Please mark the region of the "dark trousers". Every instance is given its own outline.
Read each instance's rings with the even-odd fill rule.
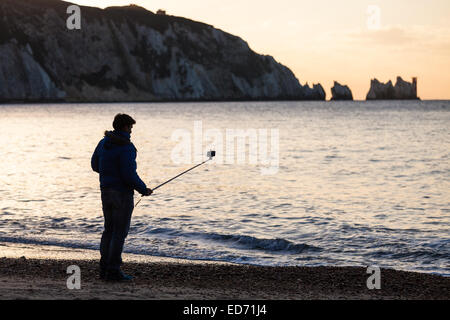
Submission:
[[[100,245],[100,251],[101,255],[100,264],[101,269],[106,270],[115,271],[120,270],[120,266],[122,262],[121,256],[125,240],[128,234],[132,214],[134,207],[134,199],[132,193],[126,193],[111,189],[102,189],[101,194],[102,206],[105,223]]]

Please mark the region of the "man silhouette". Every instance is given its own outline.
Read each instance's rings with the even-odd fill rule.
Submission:
[[[125,239],[128,234],[134,203],[134,189],[144,196],[149,196],[152,192],[140,178],[136,171],[136,149],[130,140],[132,128],[136,121],[127,114],[117,114],[114,119],[113,124],[114,131],[105,131],[105,136],[98,144],[91,158],[91,166],[94,171],[99,173],[102,205],[104,220],[104,231],[101,238],[100,249],[101,256],[100,263],[100,278],[112,281],[128,281],[134,278],[123,273],[120,268],[122,261],[121,256]]]

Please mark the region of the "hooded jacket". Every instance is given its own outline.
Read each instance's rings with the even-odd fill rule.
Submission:
[[[130,134],[126,132],[114,130],[115,131],[105,131],[105,136],[98,144],[91,158],[91,164],[92,170],[99,173],[100,188],[111,188],[123,192],[132,194],[135,190],[144,195],[147,189],[146,184],[141,180],[136,171],[137,167],[136,162],[137,150],[130,140]]]

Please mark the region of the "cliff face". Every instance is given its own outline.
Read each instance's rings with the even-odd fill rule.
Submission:
[[[414,79],[412,83],[404,81],[401,77],[397,77],[397,81],[394,87],[390,80],[385,84],[380,82],[376,79],[371,80],[371,86],[366,98],[366,100],[381,100],[394,99],[418,99],[417,94],[417,84]]]
[[[332,93],[332,97],[331,100],[353,100],[353,97],[352,92],[348,86],[346,85],[342,86],[342,85],[335,81],[334,80],[334,85],[331,89]]]
[[[325,93],[319,84],[311,88],[301,85],[292,72],[269,56],[259,55],[252,51],[246,41],[205,24],[178,17],[157,15],[136,6],[108,8],[104,10],[88,7],[81,7],[81,30],[67,30],[66,25],[68,3],[56,0],[0,0],[0,100],[128,101],[216,100],[267,99],[325,99]]]

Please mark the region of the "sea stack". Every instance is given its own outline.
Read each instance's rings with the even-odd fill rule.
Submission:
[[[334,86],[331,88],[332,96],[331,100],[353,100],[353,97],[352,92],[348,86],[339,84],[337,81],[334,81]]]
[[[313,85],[312,89],[307,82],[304,86],[300,86],[303,88],[301,89],[302,95],[302,100],[324,100],[326,99],[326,95],[325,91],[320,83],[318,84],[313,84]]]
[[[385,84],[380,82],[376,79],[371,80],[371,86],[369,91],[366,97],[366,100],[398,100],[419,99],[417,96],[417,78],[413,78],[411,83],[404,81],[401,77],[397,77],[397,81],[394,87],[390,80]]]

